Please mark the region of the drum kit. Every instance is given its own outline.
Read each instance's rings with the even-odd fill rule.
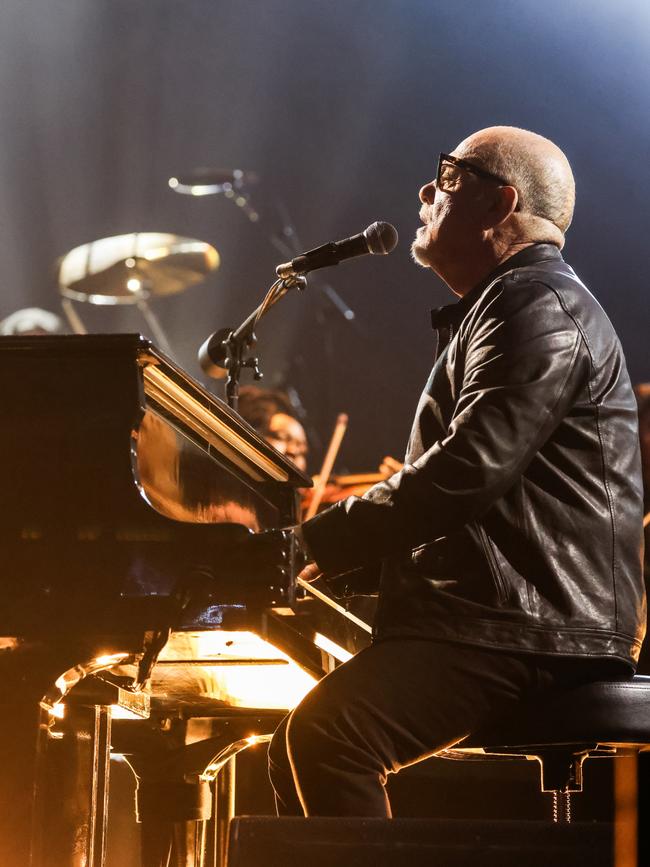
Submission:
[[[169,352],[169,342],[150,304],[150,300],[171,296],[199,283],[220,266],[220,255],[213,246],[205,242],[168,233],[152,232],[134,232],[92,241],[72,249],[58,261],[58,283],[63,309],[73,333],[87,333],[76,302],[98,305],[132,305],[137,307],[145,320],[154,339],[164,349]],[[257,182],[256,174],[239,170],[194,169],[183,177],[169,179],[169,187],[175,192],[192,196],[222,194],[234,201],[252,222],[259,218],[250,205],[246,185]]]
[[[80,304],[104,305],[134,305],[147,323],[149,332],[158,346],[171,355],[169,342],[150,302],[156,299],[174,295],[203,280],[220,266],[220,255],[213,246],[205,242],[168,233],[150,232],[133,232],[92,241],[74,248],[57,261],[57,273],[61,304],[71,330],[78,334],[86,334],[87,330],[80,313]],[[258,223],[260,215],[251,202],[250,189],[260,180],[254,172],[234,169],[195,168],[184,174],[169,178],[168,185],[173,192],[194,197],[220,195],[232,202],[249,222]],[[283,225],[281,232],[268,233],[270,242],[284,258],[295,256],[301,246],[285,207],[281,206],[279,210]],[[355,314],[333,288],[322,281],[317,285],[321,292],[346,321],[354,323]]]

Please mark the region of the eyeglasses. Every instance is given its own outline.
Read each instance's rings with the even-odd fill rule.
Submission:
[[[502,185],[510,185],[507,180],[475,165],[467,161],[445,153],[440,153],[439,158],[436,177],[436,187],[445,192],[453,192],[458,189],[460,180],[458,169],[462,169],[480,177],[494,181]]]

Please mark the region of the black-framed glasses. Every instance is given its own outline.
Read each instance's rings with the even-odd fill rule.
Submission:
[[[453,192],[458,189],[459,183],[459,174],[458,169],[462,169],[480,177],[494,181],[502,185],[510,186],[509,182],[503,178],[460,158],[444,153],[440,153],[438,163],[436,178],[436,187],[445,192]]]

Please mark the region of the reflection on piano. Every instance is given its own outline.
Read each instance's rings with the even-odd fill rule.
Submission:
[[[3,403],[2,448],[2,607],[0,611],[0,864],[4,867],[97,867],[104,863],[111,755],[124,755],[138,778],[137,808],[142,832],[140,865],[221,865],[227,821],[233,806],[235,752],[268,737],[285,712],[294,706],[317,679],[368,640],[329,608],[320,617],[315,598],[303,599],[293,580],[298,568],[291,534],[280,529],[298,522],[298,490],[311,482],[227,407],[138,335],[16,338],[0,339],[0,378]]]

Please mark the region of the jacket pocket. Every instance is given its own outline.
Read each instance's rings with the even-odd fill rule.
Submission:
[[[477,522],[472,525],[475,527],[484,555],[486,559],[495,584],[497,594],[497,598],[500,603],[505,603],[508,597],[508,591],[505,580],[502,573],[493,550],[491,542],[483,526]]]

